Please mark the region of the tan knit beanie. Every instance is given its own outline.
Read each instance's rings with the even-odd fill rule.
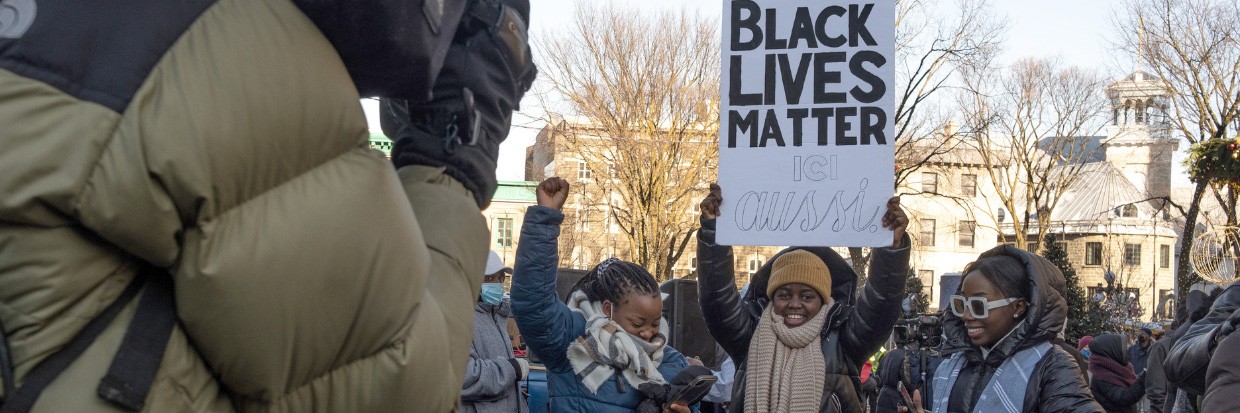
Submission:
[[[772,265],[771,275],[769,279],[766,293],[768,297],[772,297],[775,290],[784,284],[798,283],[805,284],[816,290],[826,302],[831,297],[832,281],[830,271],[822,259],[815,254],[806,250],[794,250],[778,257]]]

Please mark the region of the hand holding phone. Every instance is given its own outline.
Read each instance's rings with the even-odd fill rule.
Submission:
[[[671,409],[673,404],[690,405],[698,402],[708,394],[712,386],[718,379],[712,375],[701,375],[696,377],[667,400],[669,401],[662,406],[666,409]]]

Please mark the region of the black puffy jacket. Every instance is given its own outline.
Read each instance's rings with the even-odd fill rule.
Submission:
[[[804,249],[818,255],[829,268],[832,278],[832,296],[836,304],[830,308],[822,334],[822,348],[826,367],[821,412],[862,412],[860,368],[880,347],[890,334],[897,318],[908,272],[909,249],[874,248],[871,261],[869,281],[858,299],[855,294],[857,275],[844,259],[832,249],[823,247],[789,248],[772,257],[751,279],[751,285],[745,297],[741,297],[736,290],[732,246],[715,245],[715,220],[703,220],[698,236],[699,296],[708,329],[717,342],[733,359],[737,367],[733,391],[731,413],[743,413],[749,345],[761,314],[768,302],[766,290],[771,264],[781,255],[795,249]],[[907,236],[903,245],[910,245]]]
[[[961,318],[949,311],[944,314],[944,334],[946,338],[942,351],[944,358],[959,352],[964,352],[965,361],[953,389],[935,389],[934,398],[950,397],[949,405],[951,412],[972,412],[978,398],[1002,362],[1019,351],[1044,342],[1052,341],[1063,328],[1067,313],[1066,301],[1056,290],[1055,286],[1064,284],[1062,273],[1046,259],[1011,246],[1000,246],[983,253],[979,258],[1001,255],[1011,256],[1021,262],[1030,276],[1031,292],[1030,305],[1026,316],[1010,335],[997,344],[984,360],[980,349],[971,344]],[[1076,360],[1059,346],[1053,346],[1036,365],[1026,389],[1021,412],[1103,412],[1102,407],[1094,400]]]
[[[1164,363],[1167,381],[1194,395],[1199,396],[1204,394],[1206,387],[1205,381],[1207,370],[1216,345],[1216,338],[1220,325],[1227,320],[1240,306],[1240,281],[1236,281],[1225,290],[1215,301],[1208,315],[1191,325],[1188,330],[1170,349]]]

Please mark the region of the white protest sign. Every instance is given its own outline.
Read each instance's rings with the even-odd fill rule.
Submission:
[[[717,223],[719,243],[729,245],[889,246],[893,235],[880,224],[894,190],[894,0],[869,1],[815,0],[737,0],[724,2],[719,178],[724,200]]]

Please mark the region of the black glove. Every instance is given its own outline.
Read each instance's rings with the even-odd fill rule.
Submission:
[[[527,29],[529,0],[472,0],[468,6],[432,91],[432,100],[422,104],[412,104],[404,100],[385,99],[382,103],[381,122],[385,134],[393,140],[392,159],[397,168],[412,164],[445,167],[445,172],[472,191],[480,208],[486,209],[497,187],[495,172],[500,143],[507,137],[511,123],[511,113],[518,108],[519,101],[532,84],[537,72],[528,46]]]

